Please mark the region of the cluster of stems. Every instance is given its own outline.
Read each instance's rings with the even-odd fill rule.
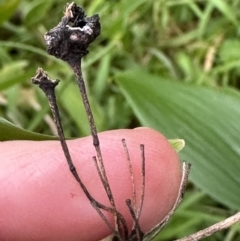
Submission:
[[[75,179],[79,184],[92,206],[97,212],[112,232],[111,240],[118,241],[144,241],[152,240],[166,224],[176,209],[182,201],[186,186],[190,169],[190,164],[183,162],[183,174],[177,199],[172,209],[165,218],[161,221],[147,233],[143,233],[139,224],[145,193],[145,162],[144,145],[140,145],[141,155],[141,172],[142,178],[140,202],[137,208],[137,204],[135,184],[132,166],[126,142],[123,138],[122,143],[128,164],[132,188],[132,200],[127,198],[126,203],[132,218],[133,224],[131,231],[129,231],[124,217],[117,209],[105,169],[101,151],[99,138],[86,91],[81,68],[81,63],[82,57],[88,53],[87,49],[90,43],[93,42],[100,33],[100,24],[98,15],[94,15],[90,17],[85,16],[83,9],[73,3],[67,5],[64,15],[58,25],[45,34],[45,38],[47,46],[48,53],[67,62],[71,67],[75,75],[81,96],[88,119],[93,142],[97,155],[92,157],[96,167],[99,176],[109,201],[109,206],[104,205],[96,200],[89,192],[86,186],[83,182],[76,169],[70,154],[64,134],[59,113],[55,92],[55,88],[58,84],[60,80],[52,80],[45,71],[39,68],[35,77],[32,78],[32,82],[40,87],[43,91],[48,99],[49,103],[57,129],[62,148],[70,170]],[[223,221],[197,233],[178,240],[179,241],[184,241],[199,240],[212,234],[217,231],[227,227],[240,220],[240,213],[237,214]],[[114,220],[114,227],[104,213],[104,211],[112,213]]]

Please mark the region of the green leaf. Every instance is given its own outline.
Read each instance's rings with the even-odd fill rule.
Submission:
[[[66,66],[62,60],[58,59],[53,56],[51,56],[44,50],[27,44],[19,43],[21,42],[4,41],[0,41],[0,47],[5,48],[14,48],[18,49],[22,51],[28,51],[33,53],[37,55],[39,55],[52,60],[58,63],[63,68],[65,66]]]
[[[37,23],[43,19],[43,18],[48,16],[48,12],[54,2],[53,1],[37,0],[38,1],[34,0],[36,1],[32,1],[27,4],[24,10],[25,14],[25,23],[28,25],[33,25]]]
[[[5,65],[4,65],[2,69],[0,69],[0,80],[1,78],[0,85],[0,90],[6,89],[7,88],[17,83],[25,81],[27,77],[26,72],[24,69],[27,65],[28,67],[28,61],[23,60],[19,60],[17,61],[13,61]]]
[[[185,141],[182,139],[170,139],[168,140],[172,147],[174,148],[176,152],[180,152],[184,147],[185,145]]]
[[[20,2],[20,0],[9,0],[5,1],[1,1],[0,4],[0,25],[5,21],[7,21],[12,15],[18,6]]]
[[[232,8],[230,4],[230,2],[228,5],[227,1],[223,0],[210,0],[210,1],[221,13],[235,25],[238,26],[238,22],[236,16],[236,12],[235,14],[236,9]]]
[[[238,92],[212,89],[198,86],[192,86],[177,82],[165,81],[160,77],[149,74],[141,70],[137,69],[134,71],[129,71],[122,73],[117,76],[117,82],[130,105],[142,124],[156,129],[164,134],[168,138],[183,138],[186,142],[186,146],[180,156],[188,162],[192,163],[192,169],[190,177],[193,182],[211,196],[220,202],[235,209],[240,209],[240,180],[239,176],[240,170],[239,124],[240,118],[240,96]]]
[[[57,137],[46,135],[36,133],[25,130],[16,126],[10,122],[0,117],[0,141],[19,140],[39,140],[37,141],[46,140],[54,140],[58,139]]]

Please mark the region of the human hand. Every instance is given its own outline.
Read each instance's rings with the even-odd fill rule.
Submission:
[[[0,143],[0,241],[26,241],[30,240],[41,241],[73,241],[77,240],[88,241],[99,240],[112,233],[93,208],[69,170],[68,166],[61,148],[59,141],[9,141]],[[165,217],[172,207],[177,197],[181,178],[181,168],[178,156],[165,138],[157,132],[146,128],[140,128],[132,130],[121,130],[104,132],[99,134],[104,163],[109,181],[117,207],[127,221],[130,230],[132,220],[125,202],[126,198],[132,198],[131,182],[126,157],[120,140],[125,137],[133,168],[136,184],[136,189],[139,195],[141,186],[141,154],[139,145],[143,143],[145,147],[146,169],[146,186],[142,213],[140,217],[140,224],[143,231],[147,231]],[[90,137],[68,141],[68,146],[79,175],[87,188],[96,200],[108,206],[109,204],[92,159],[96,154]],[[107,217],[113,222],[112,214],[106,213]]]

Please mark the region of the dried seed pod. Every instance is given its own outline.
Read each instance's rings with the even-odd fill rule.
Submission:
[[[76,61],[80,61],[81,58],[88,53],[87,49],[90,43],[93,42],[100,33],[100,28],[99,16],[96,14],[90,17],[86,16],[83,9],[75,4],[76,3],[72,3],[67,5],[64,15],[58,25],[46,33],[44,36],[47,46],[47,51],[49,54],[68,62]]]

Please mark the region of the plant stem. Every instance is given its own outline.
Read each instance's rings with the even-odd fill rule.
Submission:
[[[50,79],[46,73],[40,68],[38,68],[36,76],[32,80],[33,83],[38,85],[42,89],[46,96],[48,100],[53,116],[54,121],[57,128],[58,133],[61,145],[68,164],[70,170],[72,174],[89,200],[94,209],[97,211],[100,216],[115,235],[120,238],[121,237],[116,229],[114,229],[106,217],[100,209],[110,212],[115,215],[118,219],[118,225],[122,224],[124,230],[127,234],[127,225],[123,216],[115,209],[117,208],[108,207],[96,201],[88,191],[86,187],[83,183],[77,172],[72,160],[65,138],[62,126],[58,108],[56,100],[55,89],[59,82],[59,80],[54,81]]]
[[[97,154],[97,161],[100,171],[100,178],[102,182],[107,195],[111,206],[113,210],[116,210],[116,207],[112,192],[109,183],[106,173],[103,161],[100,145],[96,127],[93,115],[91,109],[86,90],[85,85],[82,74],[81,66],[81,62],[74,61],[70,60],[72,61],[68,61],[69,64],[72,68],[77,80],[77,82],[81,95],[84,106],[88,119],[89,123],[94,146]],[[119,219],[117,216],[117,212],[115,212],[114,215],[114,219],[116,231],[120,231],[121,227],[120,226]]]

